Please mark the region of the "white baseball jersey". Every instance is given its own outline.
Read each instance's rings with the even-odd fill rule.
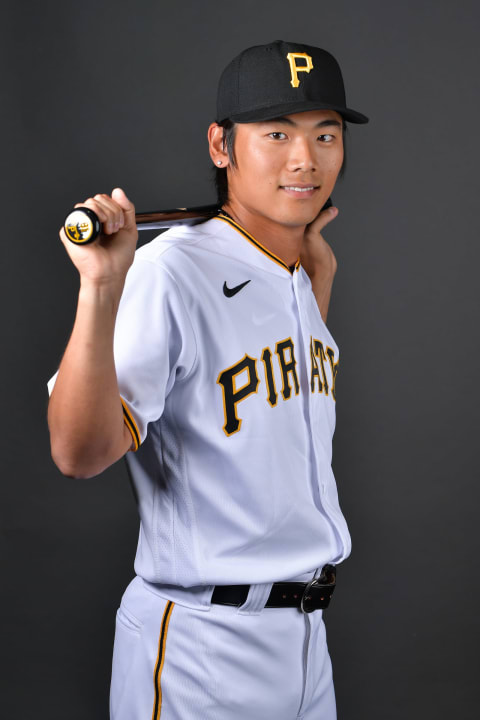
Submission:
[[[207,718],[211,720],[272,717],[333,720],[336,716],[331,669],[321,609],[305,616],[295,608],[263,609],[273,581],[311,579],[316,568],[343,560],[350,552],[350,537],[339,506],[331,464],[331,444],[335,423],[335,385],[339,350],[322,319],[307,275],[297,262],[293,271],[228,217],[216,217],[196,227],[174,227],[137,251],[127,277],[117,317],[114,345],[115,364],[124,413],[137,451],[126,454],[137,496],[141,521],[135,568],[137,575],[125,592],[117,617],[109,713],[112,720]],[[240,608],[210,604],[214,584],[251,584],[247,599]]]
[[[217,217],[195,227],[174,227],[137,251],[127,278],[118,313],[114,346],[116,370],[127,423],[140,450],[126,454],[138,497],[141,524],[135,571],[147,581],[183,586],[262,583],[289,579],[330,562],[339,563],[350,552],[350,537],[339,506],[331,464],[331,444],[335,423],[335,380],[338,364],[338,348],[321,317],[307,274],[298,263],[293,271],[229,218]]]
[[[149,582],[190,587],[199,585],[264,583],[292,579],[328,563],[339,563],[349,554],[352,543],[340,508],[331,464],[332,440],[335,424],[335,382],[338,365],[338,348],[321,317],[308,276],[298,262],[293,271],[230,218],[217,217],[199,225],[172,228],[135,252],[135,261],[128,272],[116,322],[114,347],[115,363],[125,418],[137,449],[126,456],[136,490],[141,523],[134,571]]]

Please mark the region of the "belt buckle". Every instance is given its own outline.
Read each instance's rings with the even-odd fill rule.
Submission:
[[[329,602],[335,588],[336,581],[335,570],[335,566],[327,565],[323,569],[319,578],[313,578],[306,586],[301,599],[300,606],[301,612],[305,614],[312,612],[319,608],[312,607],[308,607],[308,603],[312,600],[311,588],[322,590],[324,590],[324,596],[319,598],[321,601],[327,603],[322,607],[324,608],[328,607]]]

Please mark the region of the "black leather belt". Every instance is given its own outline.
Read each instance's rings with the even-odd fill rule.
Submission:
[[[332,565],[325,565],[322,570],[321,575],[307,583],[303,582],[280,582],[274,583],[267,601],[265,607],[283,608],[288,607],[298,607],[303,613],[309,613],[316,609],[323,609],[327,608],[336,585],[336,568]],[[210,602],[217,604],[239,606],[245,603],[251,585],[232,585],[226,586],[216,585]]]

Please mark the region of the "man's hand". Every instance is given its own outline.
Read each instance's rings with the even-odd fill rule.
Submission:
[[[132,445],[132,437],[125,425],[114,360],[113,343],[116,316],[128,270],[133,261],[138,234],[135,222],[135,209],[122,190],[118,188],[109,195],[96,195],[80,204],[92,209],[103,224],[102,235],[93,243],[82,247],[69,241],[62,227],[60,236],[71,259],[80,273],[80,289],[74,327],[62,360],[48,407],[48,417],[51,439],[52,456],[62,473],[72,477],[91,477],[99,473],[121,457]]]
[[[321,233],[324,227],[338,215],[338,209],[333,206],[319,213],[315,220],[306,227],[303,245],[300,257],[301,263],[309,276],[312,284],[312,288],[324,322],[326,321],[332,286],[337,267],[337,263],[334,253],[330,246],[324,239]]]
[[[72,261],[80,273],[81,281],[103,286],[107,284],[122,286],[128,269],[133,261],[138,235],[135,220],[135,208],[122,189],[117,188],[112,191],[112,195],[98,194],[82,203],[77,203],[75,207],[86,206],[94,211],[103,225],[102,234],[94,243],[87,245],[76,245],[68,240],[62,227],[59,233],[62,241]]]

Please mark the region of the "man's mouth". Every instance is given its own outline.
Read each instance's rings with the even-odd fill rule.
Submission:
[[[302,185],[287,185],[279,187],[288,193],[287,194],[298,197],[302,196],[305,197],[311,197],[318,188],[318,186],[310,185],[306,186]]]
[[[301,192],[305,192],[316,189],[315,188],[315,186],[300,187],[298,186],[284,186],[283,185],[284,189],[293,190]]]

